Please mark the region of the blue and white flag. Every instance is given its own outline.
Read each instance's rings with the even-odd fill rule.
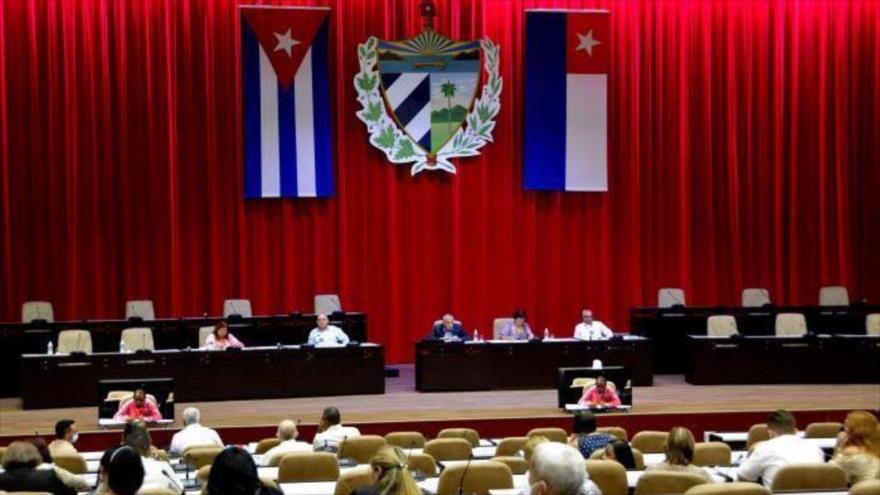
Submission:
[[[535,11],[526,11],[524,146],[524,185],[525,189],[572,191],[607,191],[607,84],[609,68],[609,15],[607,11]]]
[[[328,49],[329,9],[255,6],[241,6],[242,75],[243,81],[244,179],[245,198],[312,197],[328,197],[334,194],[328,63]]]

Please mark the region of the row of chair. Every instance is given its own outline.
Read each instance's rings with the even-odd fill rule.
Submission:
[[[800,313],[781,313],[776,316],[775,325],[775,330],[776,336],[785,337],[797,337],[804,336],[807,332],[806,317]],[[707,335],[717,337],[727,337],[738,333],[736,319],[730,315],[712,315],[707,320]],[[880,313],[873,313],[866,316],[866,334],[880,336]]]
[[[36,320],[50,322],[54,322],[54,309],[52,303],[47,301],[27,301],[22,304],[22,323],[29,323]],[[130,300],[125,303],[125,319],[140,319],[146,321],[155,320],[156,314],[152,300]],[[327,314],[342,311],[341,300],[337,294],[319,294],[314,297],[314,312]],[[250,299],[226,299],[223,304],[223,316],[228,317],[232,315],[237,315],[243,317],[253,317],[252,307]]]
[[[849,297],[847,288],[842,286],[828,286],[820,288],[818,301],[820,306],[845,306],[849,305]],[[686,306],[686,300],[685,291],[680,288],[662,288],[658,290],[658,299],[657,306],[660,308],[668,308],[680,306]],[[768,289],[763,288],[747,288],[742,291],[742,307],[761,307],[772,304]]]
[[[55,349],[55,353],[64,355],[78,352],[90,354],[93,349],[90,330],[80,329],[67,329],[59,332],[57,345]],[[127,351],[150,350],[155,350],[155,344],[152,329],[148,327],[131,327],[123,330],[120,334],[120,347],[124,346]],[[200,346],[204,345],[206,338],[214,330],[214,326],[201,326],[199,330],[198,342]]]

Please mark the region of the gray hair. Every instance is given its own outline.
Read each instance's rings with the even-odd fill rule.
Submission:
[[[183,415],[183,421],[184,425],[188,426],[194,424],[198,424],[200,420],[200,412],[197,408],[193,407],[189,407],[184,410]]]
[[[586,479],[586,472],[584,458],[579,451],[570,446],[561,443],[551,442],[546,442],[537,445],[532,456],[529,470],[533,481],[544,481],[547,485],[551,494],[558,495],[576,495],[580,493]]]
[[[283,441],[294,439],[298,436],[298,432],[296,424],[292,420],[286,419],[280,422],[277,433],[278,438]]]

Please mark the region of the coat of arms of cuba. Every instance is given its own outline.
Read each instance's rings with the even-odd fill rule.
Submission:
[[[385,41],[372,37],[358,45],[359,71],[353,80],[362,109],[356,114],[366,125],[373,145],[384,152],[389,161],[396,164],[411,164],[411,175],[427,170],[440,170],[455,174],[457,169],[450,159],[480,155],[480,148],[491,142],[496,116],[499,112],[502,81],[499,71],[499,47],[487,38],[471,41],[453,41],[433,31],[434,6],[430,0],[425,0],[419,5],[423,19],[422,33],[412,38],[400,41]],[[482,81],[482,90],[478,97],[476,90]],[[485,76],[481,78],[481,64]]]

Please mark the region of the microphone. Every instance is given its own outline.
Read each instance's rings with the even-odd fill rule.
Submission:
[[[458,495],[464,495],[463,489],[466,476],[469,469],[470,464],[473,458],[473,452],[469,456],[461,477],[458,491]]]
[[[146,343],[146,332],[142,332],[142,348],[140,349],[144,350],[147,348]]]
[[[81,342],[83,333],[78,333],[77,337],[77,341],[76,350],[77,352],[82,351],[82,349]]]

